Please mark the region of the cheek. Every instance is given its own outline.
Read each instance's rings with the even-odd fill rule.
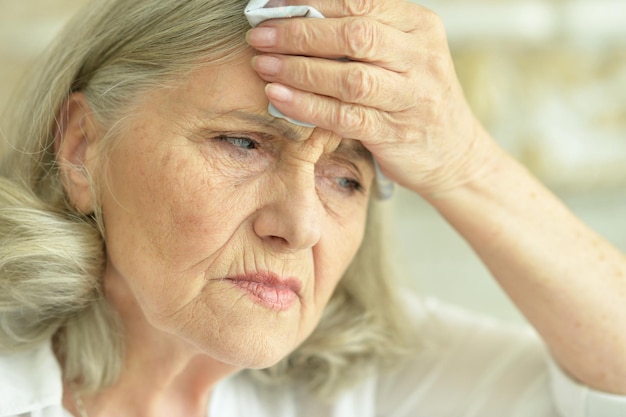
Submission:
[[[333,231],[326,233],[324,244],[314,248],[316,279],[316,305],[326,305],[341,278],[354,258],[363,240],[367,213],[367,209],[362,207],[354,207],[351,217],[337,220],[334,226],[327,229]]]
[[[249,215],[244,208],[250,206],[250,196],[244,192],[232,192],[233,187],[213,174],[205,159],[193,154],[191,149],[187,155],[179,149],[177,154],[153,152],[125,152],[121,149],[111,157],[108,186],[103,201],[109,258],[113,267],[125,279],[145,309],[157,314],[167,315],[193,299],[202,289],[205,283],[203,274]]]

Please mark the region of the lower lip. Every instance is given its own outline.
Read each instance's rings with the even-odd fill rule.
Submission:
[[[253,281],[239,280],[230,280],[233,284],[248,294],[252,300],[274,311],[285,311],[291,308],[295,303],[299,296],[292,289],[281,286],[275,286]]]

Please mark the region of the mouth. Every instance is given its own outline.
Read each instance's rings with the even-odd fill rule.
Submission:
[[[228,281],[248,295],[251,300],[271,310],[278,311],[286,311],[293,307],[299,297],[302,285],[299,279],[295,278],[282,278],[270,272],[258,273],[225,278],[225,281]]]

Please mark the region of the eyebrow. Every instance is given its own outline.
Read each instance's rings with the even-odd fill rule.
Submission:
[[[344,138],[339,145],[331,154],[339,154],[345,157],[350,160],[362,160],[372,162],[373,158],[370,151],[366,148],[365,148],[361,142],[357,140],[353,140],[347,141]]]
[[[271,129],[290,140],[301,140],[303,135],[302,129],[309,129],[294,124],[284,119],[275,117],[268,114],[262,114],[238,110],[234,110],[229,112],[221,114],[217,117],[231,117],[253,123],[262,125]],[[365,148],[359,140],[349,140],[343,139],[339,145],[331,154],[341,155],[350,160],[358,160],[373,161],[370,151]]]
[[[234,117],[265,126],[275,130],[283,136],[290,140],[300,140],[303,134],[301,130],[302,128],[284,119],[274,117],[269,115],[247,112],[239,110],[236,110],[223,115],[235,116]]]

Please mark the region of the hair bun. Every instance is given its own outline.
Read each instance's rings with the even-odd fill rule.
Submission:
[[[33,345],[51,337],[67,318],[91,304],[98,296],[98,283],[103,261],[102,240],[97,230],[88,221],[52,210],[24,186],[16,182],[0,177],[0,349],[14,349]]]

